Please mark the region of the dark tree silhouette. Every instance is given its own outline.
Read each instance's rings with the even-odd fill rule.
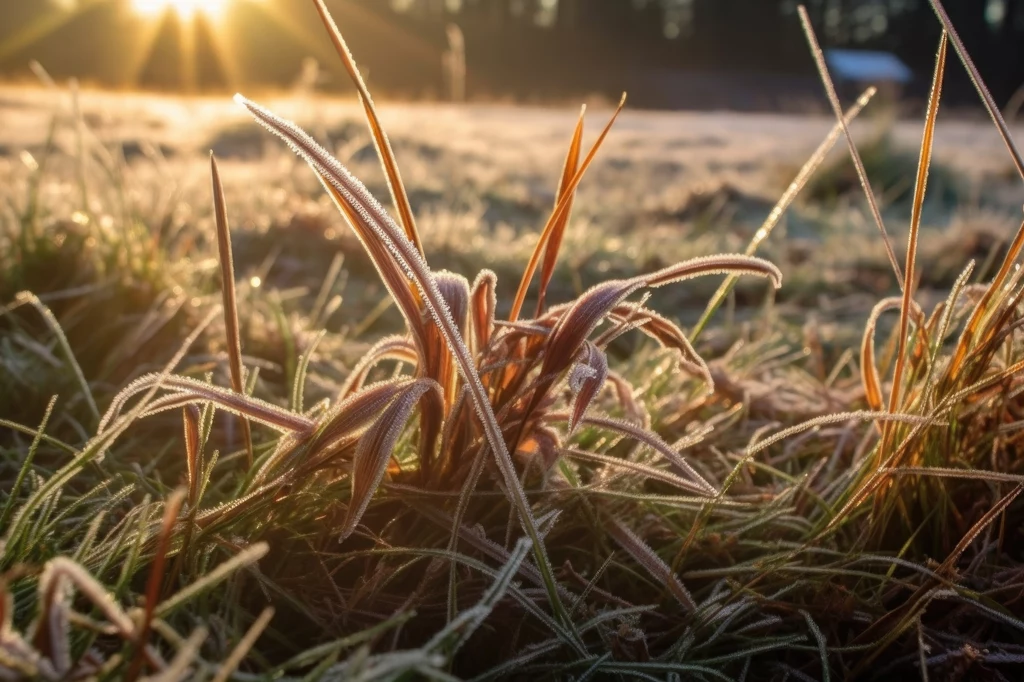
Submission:
[[[614,99],[622,89],[629,89],[634,106],[748,106],[726,91],[772,90],[776,98],[749,97],[749,106],[774,106],[802,88],[820,95],[795,12],[798,0],[342,0],[327,0],[365,68],[369,68],[377,91],[416,96],[444,91],[442,56],[446,48],[446,24],[456,22],[465,33],[469,96],[532,97],[571,99],[597,92]],[[122,86],[141,74],[124,73],[133,47],[131,36],[149,32],[132,28],[126,0],[90,1],[88,9],[64,24],[51,21],[59,11],[51,0],[0,3],[0,74],[25,74],[30,60],[40,59],[53,74]],[[908,94],[924,96],[941,30],[928,0],[804,0],[823,45],[890,50],[902,58],[918,75]],[[998,101],[1005,104],[1024,83],[1024,0],[943,0],[954,23]],[[234,14],[236,59],[252,65],[245,70],[269,83],[289,84],[309,55],[322,59],[328,68],[337,69],[326,43],[313,45],[276,26],[274,17],[258,4],[239,3]],[[180,88],[179,44],[165,27],[141,73],[142,87]],[[210,47],[213,30],[199,33],[198,87],[225,87],[224,71]],[[314,35],[322,35],[309,0],[266,0]],[[951,64],[946,92],[952,102],[973,101],[974,95],[961,67]],[[681,97],[699,81],[703,91]],[[337,70],[332,81],[342,87],[346,80]]]

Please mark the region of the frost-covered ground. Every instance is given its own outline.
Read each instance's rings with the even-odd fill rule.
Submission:
[[[242,274],[270,264],[270,281],[313,288],[338,249],[352,256],[346,265],[369,300],[381,295],[351,239],[311,175],[279,142],[254,124],[229,97],[183,98],[83,91],[75,105],[67,90],[0,89],[0,178],[16,205],[30,184],[34,164],[42,162],[53,115],[60,117],[54,142],[58,153],[48,162],[40,184],[53,220],[72,215],[84,195],[96,216],[128,209],[141,221],[200,228],[195,243],[209,242],[209,197],[206,154],[211,148],[222,162]],[[830,118],[764,114],[627,111],[620,117],[580,190],[557,285],[576,290],[610,274],[656,267],[676,259],[718,251],[742,250],[790,179],[832,126]],[[454,268],[471,277],[483,266],[495,269],[510,289],[547,215],[577,112],[566,108],[388,103],[377,104],[397,154],[434,265]],[[846,149],[842,140],[826,165],[832,173],[813,194],[803,196],[762,251],[787,273],[780,301],[819,308],[820,314],[846,310],[859,317],[878,295],[893,286],[880,240],[860,195],[835,176]],[[1017,228],[1024,191],[992,126],[986,121],[940,116],[936,147],[936,196],[925,212],[924,288],[947,286],[971,256],[983,263]],[[352,100],[255,98],[307,127],[383,199],[387,194],[360,111]],[[853,129],[859,143],[869,148],[886,134],[891,143],[868,169],[895,170],[897,180],[880,179],[878,189],[898,251],[906,231],[907,205],[896,198],[909,187],[921,126],[918,121],[893,122],[869,109]],[[676,293],[679,315],[685,318],[703,304],[716,282],[709,281]],[[594,139],[612,111],[593,107],[587,113],[587,144]],[[120,169],[114,184],[105,168]]]

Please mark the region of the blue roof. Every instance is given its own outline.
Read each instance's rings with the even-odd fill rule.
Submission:
[[[910,82],[913,76],[911,69],[907,66],[894,54],[878,51],[839,49],[826,49],[825,56],[830,70],[835,78],[842,80],[864,82],[895,82],[904,84]]]

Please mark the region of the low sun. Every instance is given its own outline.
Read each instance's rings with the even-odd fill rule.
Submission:
[[[142,15],[152,17],[158,17],[170,12],[184,19],[190,19],[199,14],[213,18],[218,18],[224,13],[231,0],[130,0],[134,11]]]

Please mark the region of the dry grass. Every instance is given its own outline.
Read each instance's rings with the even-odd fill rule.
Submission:
[[[930,272],[929,259],[950,247],[924,226],[947,47],[943,36],[910,196],[907,247],[888,243],[901,212],[874,197],[872,168],[853,143],[850,127],[870,93],[845,114],[832,96],[837,122],[777,202],[742,240],[713,235],[663,249],[655,240],[616,261],[609,226],[588,224],[586,184],[608,187],[595,162],[622,105],[585,152],[584,116],[572,131],[544,229],[498,250],[488,238],[460,249],[460,226],[439,242],[399,173],[395,152],[341,35],[319,0],[314,1],[361,98],[395,216],[335,157],[297,126],[241,97],[242,107],[304,159],[353,234],[343,239],[316,209],[284,200],[268,209],[307,215],[261,235],[227,228],[237,204],[230,177],[252,167],[212,163],[214,221],[203,235],[182,203],[156,196],[148,213],[139,192],[161,185],[92,138],[83,117],[73,117],[72,153],[60,153],[61,119],[55,119],[51,149],[23,157],[10,192],[0,272],[3,453],[0,480],[10,481],[0,514],[0,679],[489,679],[518,677],[644,679],[1009,679],[1024,661],[1020,501],[1024,475],[1016,449],[1021,420],[1020,258],[1024,225],[1010,244],[981,246],[983,261]],[[815,216],[815,204],[795,200],[844,135],[874,224],[854,235],[837,231],[814,253],[788,258],[795,242],[769,237],[787,215]],[[687,200],[694,231],[738,198],[722,187],[719,198]],[[853,285],[827,273],[830,264],[860,259],[872,266],[872,281]],[[582,248],[603,267],[584,268],[575,283],[557,260]],[[273,240],[282,233],[300,258],[290,288]],[[855,326],[840,303],[851,290],[875,299]],[[1013,138],[971,70],[1017,168],[1024,172]],[[832,206],[821,222],[855,220],[860,209]],[[934,3],[956,53],[972,68],[938,1]],[[383,282],[392,319],[368,282]],[[730,241],[734,255],[697,254]],[[342,306],[358,312],[342,327],[335,321]],[[895,326],[880,328],[889,310],[900,311]],[[475,280],[437,267],[445,259]],[[784,256],[781,270],[756,252]],[[240,287],[234,267],[239,256],[247,271]],[[344,244],[339,256],[324,253],[324,243]],[[274,182],[272,162],[256,180]],[[278,154],[282,177],[296,169]],[[698,320],[688,335],[679,318]]]

